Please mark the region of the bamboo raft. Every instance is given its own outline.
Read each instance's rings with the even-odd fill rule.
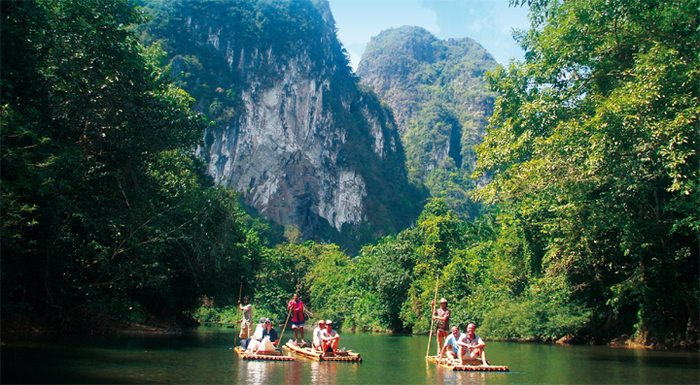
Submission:
[[[448,368],[454,371],[468,371],[491,372],[510,372],[509,368],[506,366],[496,366],[492,365],[484,366],[480,360],[469,360],[466,365],[452,364],[446,359],[439,360],[437,356],[428,356],[427,360],[440,366],[446,368]]]
[[[293,361],[296,359],[294,357],[285,355],[280,351],[266,351],[254,353],[247,353],[241,346],[236,346],[234,349],[235,353],[243,360],[255,360],[278,361]]]
[[[283,349],[292,353],[312,360],[319,361],[342,362],[356,362],[358,363],[362,361],[361,355],[359,353],[355,353],[349,350],[347,351],[337,351],[334,353],[327,353],[323,356],[320,352],[308,347],[303,348],[289,341],[283,348]]]

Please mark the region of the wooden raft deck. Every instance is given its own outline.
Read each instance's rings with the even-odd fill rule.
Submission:
[[[303,356],[303,357],[317,361],[344,362],[356,362],[358,363],[362,361],[361,354],[352,352],[353,351],[337,352],[334,354],[329,354],[323,355],[313,349],[308,347],[303,348],[289,342],[282,348],[285,350],[297,355]]]
[[[491,372],[510,372],[509,367],[505,366],[500,366],[490,365],[486,366],[482,365],[481,361],[477,360],[471,361],[464,365],[454,364],[456,365],[450,364],[445,358],[441,361],[438,360],[437,356],[431,356],[427,357],[428,361],[436,364],[443,367],[448,368],[454,371],[468,371]]]
[[[250,353],[246,353],[244,349],[237,345],[234,349],[235,353],[243,360],[255,360],[278,361],[293,361],[296,359],[294,357],[285,355],[279,351],[266,352]]]

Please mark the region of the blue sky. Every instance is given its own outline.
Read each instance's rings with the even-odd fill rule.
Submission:
[[[508,6],[508,0],[329,0],[338,30],[338,37],[351,55],[352,65],[356,68],[366,45],[372,37],[384,30],[407,25],[420,26],[431,32],[440,39],[469,37],[477,41],[489,51],[498,62],[505,65],[512,59],[522,60],[523,52],[512,36],[513,29],[528,29],[527,6],[514,8]]]

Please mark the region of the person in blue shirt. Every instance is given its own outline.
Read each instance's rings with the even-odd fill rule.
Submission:
[[[450,362],[454,362],[460,359],[460,348],[458,342],[462,336],[457,326],[453,326],[451,329],[451,334],[446,338],[439,355],[437,360],[442,361],[446,353]]]

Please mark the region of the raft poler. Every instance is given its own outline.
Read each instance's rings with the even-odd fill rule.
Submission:
[[[242,311],[241,328],[239,335],[240,343],[243,348],[247,348],[247,346],[251,338],[252,314],[252,306],[249,302],[249,298],[245,296],[242,303],[239,302],[238,307]]]

